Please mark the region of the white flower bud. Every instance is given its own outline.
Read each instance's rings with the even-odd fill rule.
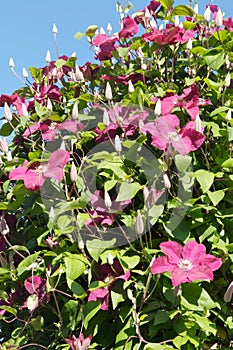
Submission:
[[[15,66],[13,58],[10,58],[9,61],[9,66],[11,69],[15,67]]]
[[[6,102],[4,104],[4,110],[5,118],[9,121],[13,120],[12,119],[12,113],[10,109],[10,108]]]
[[[216,26],[221,27],[223,24],[223,17],[221,9],[219,8],[216,14],[215,21]]]
[[[114,257],[112,255],[110,251],[108,254],[108,258],[107,258],[109,265],[113,265],[114,261]]]
[[[168,176],[166,173],[163,175],[163,177],[165,188],[170,189],[171,188],[171,184]]]
[[[112,204],[111,198],[110,197],[108,191],[105,190],[104,193],[104,200],[105,206],[109,209],[111,208]]]
[[[78,82],[79,81],[84,81],[84,77],[82,72],[77,65],[75,68],[75,76]]]
[[[49,221],[50,219],[53,223],[54,217],[55,219],[55,214],[54,209],[55,208],[51,207],[49,213]]]
[[[49,49],[46,54],[46,55],[45,59],[47,63],[50,63],[51,61],[51,55]]]
[[[154,115],[157,117],[161,115],[161,101],[159,98],[156,103],[154,111]]]
[[[211,17],[211,13],[210,6],[208,6],[205,11],[204,14],[204,18],[208,23]]]
[[[7,154],[8,150],[8,145],[6,141],[6,139],[4,139],[0,138],[0,149],[3,153]]]
[[[75,102],[72,109],[72,119],[78,119],[79,112],[78,111],[78,104],[76,100]]]
[[[147,66],[144,62],[141,66],[142,71],[143,70],[147,70]]]
[[[82,241],[81,239],[78,243],[78,246],[80,250],[83,250],[85,246],[84,243],[83,239]]]
[[[25,103],[22,103],[22,115],[24,116],[28,116],[28,111],[26,106]]]
[[[174,23],[175,27],[178,27],[180,23],[179,18],[179,16],[175,16]]]
[[[116,135],[115,137],[114,144],[116,152],[120,153],[122,150],[122,146],[121,141],[119,137],[119,135]]]
[[[231,85],[231,76],[229,70],[226,76],[225,82],[225,86],[228,87]]]
[[[7,161],[10,162],[11,162],[13,158],[12,159],[12,154],[10,150],[7,152]]]
[[[146,7],[144,15],[146,19],[150,19],[151,17],[150,11],[149,11],[148,7]]]
[[[28,73],[26,69],[24,67],[23,70],[23,76],[26,80],[28,77]]]
[[[77,169],[74,163],[75,162],[72,162],[71,167],[70,174],[70,178],[72,182],[76,182],[78,177],[77,173]]]
[[[190,50],[193,48],[192,41],[192,39],[190,38],[187,43],[187,49]]]
[[[232,113],[230,109],[229,109],[226,115],[226,120],[229,121],[230,121],[232,117]]]
[[[158,29],[160,30],[158,31],[162,31],[164,28],[163,22],[162,25],[161,23]]]
[[[109,115],[105,107],[103,115],[103,123],[106,127],[107,126],[110,124],[110,120]]]
[[[58,32],[58,30],[56,25],[54,22],[53,26],[52,31],[55,36]]]
[[[2,235],[5,235],[9,233],[10,231],[10,230],[4,217],[2,216],[1,215],[0,222],[0,231]]]
[[[112,100],[112,96],[113,98],[112,93],[112,89],[110,84],[108,83],[110,82],[107,82],[105,92],[105,96],[107,100]]]
[[[77,56],[75,50],[71,55],[71,57],[75,57],[76,59]]]
[[[199,10],[199,7],[197,3],[194,5],[194,9],[193,10],[195,14],[198,14]]]
[[[110,23],[108,23],[107,26],[107,30],[109,34],[110,35],[112,31],[112,27]]]
[[[195,122],[195,130],[201,133],[202,131],[202,127],[201,120],[199,116],[199,113],[196,117]]]
[[[138,208],[137,212],[136,223],[136,232],[139,236],[140,235],[144,232],[144,225],[141,213],[141,212]]]
[[[53,108],[51,100],[48,98],[47,101],[47,108],[51,113],[53,109]]]
[[[129,80],[128,83],[128,91],[129,93],[133,93],[135,90],[133,84],[131,80]]]
[[[100,34],[106,34],[106,33],[103,27],[101,27],[100,30]]]
[[[233,280],[228,287],[226,292],[225,293],[223,298],[226,303],[231,301],[232,296],[233,292]]]

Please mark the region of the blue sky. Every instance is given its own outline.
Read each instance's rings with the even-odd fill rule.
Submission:
[[[4,1],[1,7],[1,16],[0,35],[2,43],[0,53],[0,94],[9,94],[23,85],[13,75],[8,65],[9,58],[12,57],[15,63],[15,69],[19,75],[22,75],[22,67],[28,68],[30,66],[41,67],[45,65],[45,56],[48,49],[51,51],[52,59],[56,59],[56,54],[52,31],[53,22],[57,25],[59,32],[57,37],[60,55],[65,54],[70,55],[76,50],[79,65],[83,64],[88,60],[93,61],[93,55],[85,38],[78,42],[74,37],[74,34],[79,31],[84,31],[90,24],[96,24],[105,28],[108,22],[112,23],[113,31],[119,30],[119,16],[116,12],[116,0],[90,0],[86,1],[74,0],[58,1],[60,0],[42,0],[38,1],[28,0],[13,0],[9,1]],[[211,2],[216,4],[225,12],[227,17],[233,16],[233,0],[215,0]],[[141,9],[150,2],[148,0],[132,0],[136,11]],[[199,12],[203,14],[205,6],[210,0],[198,0]],[[190,4],[190,0],[175,0],[175,5],[183,3]]]

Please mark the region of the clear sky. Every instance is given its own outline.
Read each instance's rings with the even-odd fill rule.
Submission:
[[[0,54],[0,94],[9,94],[23,85],[13,75],[8,65],[9,58],[12,57],[15,63],[15,69],[19,75],[22,75],[22,68],[25,67],[26,69],[30,66],[41,67],[45,65],[45,56],[48,49],[50,50],[53,60],[56,60],[56,54],[52,31],[53,23],[56,23],[59,32],[57,36],[59,49],[59,55],[65,54],[69,56],[76,50],[79,65],[83,64],[88,60],[93,61],[94,54],[90,51],[86,38],[78,41],[74,38],[74,34],[79,31],[84,32],[89,25],[94,24],[106,28],[108,22],[112,23],[113,31],[119,31],[119,15],[116,11],[116,0],[90,0],[86,1],[74,0],[8,0],[1,3],[1,17],[0,32],[1,43]],[[233,16],[233,0],[212,0],[212,3],[216,4],[225,12],[227,17]],[[136,12],[149,4],[149,0],[130,0],[134,5]],[[205,5],[211,2],[211,0],[198,0],[199,8],[199,12],[203,14]],[[183,3],[190,4],[190,0],[175,0],[175,5]],[[124,4],[124,0],[120,1]]]

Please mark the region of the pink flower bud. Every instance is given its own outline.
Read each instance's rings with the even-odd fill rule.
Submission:
[[[72,113],[72,119],[78,119],[78,106],[77,101],[76,101],[73,106]]]
[[[232,296],[233,292],[233,280],[228,287],[227,290],[224,295],[224,300],[226,303],[231,301]]]
[[[3,153],[7,154],[8,150],[8,145],[5,139],[1,139],[0,137],[0,149]]]
[[[219,8],[216,14],[215,21],[216,26],[221,27],[223,24],[223,17],[221,9]]]
[[[70,173],[70,177],[72,182],[76,182],[78,177],[77,172],[76,166],[75,166],[74,162],[72,162],[71,167]]]
[[[112,93],[112,89],[110,84],[108,83],[110,82],[107,82],[105,92],[105,96],[107,100],[112,100],[112,96],[113,98]]]
[[[204,19],[208,22],[210,20],[211,14],[210,6],[208,6],[205,11],[204,14]]]
[[[139,209],[137,211],[136,224],[136,228],[135,226],[137,234],[140,235],[144,232],[144,225],[141,213]]]

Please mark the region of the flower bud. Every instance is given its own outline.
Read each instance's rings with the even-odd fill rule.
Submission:
[[[149,7],[146,7],[144,15],[145,17],[145,19],[150,19],[151,18],[151,14],[148,8]]]
[[[221,9],[219,8],[216,14],[215,21],[216,26],[221,27],[223,24],[223,17]]]
[[[112,89],[110,84],[108,83],[110,82],[107,82],[105,92],[105,96],[107,100],[112,100],[112,96],[113,98],[112,93]]]
[[[78,68],[80,67],[76,66],[75,71],[75,76],[78,82],[79,81],[84,81],[84,77],[82,71]]]
[[[70,174],[70,178],[72,182],[76,182],[78,177],[77,173],[77,169],[74,163],[75,162],[72,162],[71,167]]]
[[[110,35],[112,31],[112,27],[110,23],[108,23],[107,26],[107,30],[109,34]]]
[[[163,176],[164,184],[165,188],[170,189],[171,187],[171,183],[167,174],[165,173]]]
[[[26,106],[25,103],[22,103],[22,115],[24,116],[28,116],[28,111]]]
[[[81,250],[83,250],[85,246],[84,243],[84,242],[85,241],[81,240],[79,241],[78,242],[78,248]]]
[[[51,207],[49,213],[49,220],[53,222],[55,217],[55,214],[54,209],[55,208]]]
[[[225,82],[225,86],[228,87],[231,85],[231,76],[229,70],[226,76]]]
[[[45,59],[47,63],[50,63],[51,61],[51,55],[49,49],[46,54],[46,55]]]
[[[161,23],[158,29],[160,30],[158,31],[162,31],[164,28],[163,22],[162,25]]]
[[[100,34],[106,34],[106,33],[103,27],[101,27],[100,30]]]
[[[107,258],[109,265],[113,265],[114,261],[114,257],[112,255],[110,251],[108,254],[108,258]]]
[[[11,162],[13,158],[12,159],[12,154],[10,150],[7,152],[7,161],[10,162]]]
[[[129,80],[128,83],[128,91],[129,93],[133,93],[135,90],[133,84],[131,80]]]
[[[75,50],[71,55],[71,57],[75,57],[76,59],[77,56]]]
[[[138,208],[137,212],[136,223],[136,232],[139,236],[140,235],[144,232],[144,225],[141,213],[141,212]]]
[[[199,116],[199,113],[196,117],[195,122],[195,130],[201,133],[202,131],[202,127],[201,120]]]
[[[12,119],[12,114],[10,108],[6,102],[4,104],[4,110],[5,118],[9,121],[13,120]]]
[[[53,26],[52,31],[55,36],[58,32],[58,30],[56,25],[54,22]]]
[[[156,103],[154,111],[154,115],[157,117],[161,115],[161,101],[158,97],[158,99]]]
[[[229,109],[226,115],[226,120],[229,121],[230,121],[232,117],[232,113],[230,109]]]
[[[233,280],[228,287],[226,292],[225,293],[223,299],[224,297],[224,300],[226,303],[231,301],[232,296],[233,292]]]
[[[105,206],[109,209],[111,208],[112,204],[111,198],[110,197],[108,191],[105,190],[104,193],[104,200]]]
[[[109,115],[105,107],[103,115],[103,123],[106,127],[107,126],[110,124],[110,120]]]
[[[51,113],[53,109],[53,108],[51,100],[48,98],[47,101],[47,108]]]
[[[26,80],[28,77],[28,73],[26,69],[24,67],[23,70],[23,76]]]
[[[174,23],[175,27],[178,27],[180,23],[179,18],[179,16],[175,16]]]
[[[7,235],[10,231],[10,230],[4,217],[2,216],[1,215],[0,222],[0,231],[2,235]]]
[[[204,14],[204,19],[208,22],[209,22],[211,15],[211,13],[210,6],[208,6],[205,11]]]
[[[193,48],[192,41],[192,39],[190,38],[187,43],[187,49],[190,50]]]
[[[141,68],[143,70],[147,70],[147,65],[144,63],[142,63]]]
[[[199,7],[197,3],[194,5],[194,6],[193,10],[195,14],[198,14],[199,10]]]
[[[15,67],[15,66],[13,58],[10,58],[9,61],[9,66],[11,69]]]
[[[8,152],[8,145],[5,139],[0,138],[0,149],[3,153],[7,154]]]
[[[78,113],[79,115],[78,110],[78,104],[76,100],[75,102],[72,109],[72,119],[78,119]]]
[[[116,152],[120,153],[122,150],[122,146],[121,141],[119,137],[119,135],[116,135],[115,137],[114,144]]]

